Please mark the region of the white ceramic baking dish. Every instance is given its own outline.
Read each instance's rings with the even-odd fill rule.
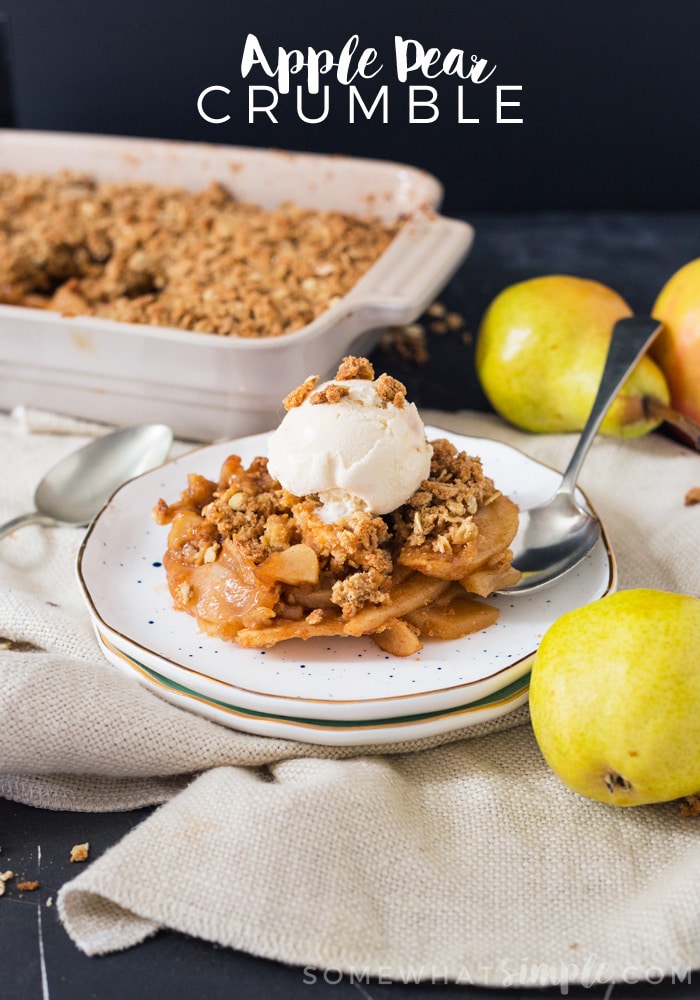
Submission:
[[[238,197],[270,209],[287,200],[305,207],[375,215],[387,221],[406,216],[408,221],[379,260],[347,295],[307,326],[293,333],[260,341],[84,317],[67,318],[49,311],[0,305],[0,410],[22,404],[117,424],[156,421],[169,423],[177,435],[195,440],[210,440],[267,430],[278,422],[281,398],[311,373],[327,376],[344,354],[369,352],[386,326],[406,324],[416,318],[444,287],[469,250],[474,232],[467,223],[438,214],[443,188],[435,178],[411,166],[365,159],[204,144],[77,134],[0,130],[0,170],[21,173],[72,168],[109,181],[143,181],[197,190],[217,179]]]

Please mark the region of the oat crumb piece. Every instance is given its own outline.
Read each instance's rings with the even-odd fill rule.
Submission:
[[[447,320],[434,320],[429,323],[429,332],[438,336],[446,334],[450,329],[446,321]]]
[[[74,845],[71,850],[70,855],[70,862],[82,862],[88,860],[89,850],[89,843],[85,841],[85,843]]]
[[[27,881],[17,882],[17,889],[22,892],[27,891],[35,891],[39,889],[40,885],[39,881],[35,880],[31,880]]]
[[[430,318],[437,319],[443,319],[447,314],[446,306],[441,301],[435,301],[427,308],[427,314]]]
[[[53,899],[54,898],[50,897],[46,900],[45,906],[46,904],[46,907],[52,907],[53,903]]]
[[[335,382],[314,393],[309,399],[310,405],[316,405],[328,403],[331,404],[341,402],[343,398],[347,397],[350,391],[348,387],[336,385]]]
[[[377,394],[382,401],[395,406],[400,409],[404,406],[406,394],[406,387],[398,380],[387,374],[382,374],[376,381],[375,385]]]
[[[367,358],[351,356],[345,356],[338,368],[336,375],[336,380],[343,381],[358,379],[369,380],[373,380],[375,375],[373,366]]]
[[[388,328],[381,339],[380,346],[385,350],[395,350],[401,358],[416,366],[424,365],[430,359],[429,337],[451,335],[459,336],[464,345],[470,345],[473,340],[472,334],[467,330],[465,318],[458,312],[449,310],[443,302],[437,301],[428,307],[419,321],[400,326]]]
[[[700,487],[693,487],[686,493],[684,502],[686,506],[690,506],[700,504]]]
[[[680,802],[681,815],[685,818],[692,818],[700,816],[700,794],[693,794],[683,797]]]
[[[183,581],[177,588],[177,599],[183,604],[187,604],[192,599],[194,592],[193,586],[188,582]]]
[[[395,350],[399,356],[411,364],[421,366],[427,363],[429,359],[429,353],[425,328],[419,324],[412,324],[408,326],[389,327],[382,338],[381,345],[384,350]]]
[[[284,408],[288,411],[301,405],[316,386],[319,380],[319,375],[311,375],[299,386],[293,390],[284,398],[283,402]]]

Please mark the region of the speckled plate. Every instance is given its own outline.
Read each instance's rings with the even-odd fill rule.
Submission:
[[[223,460],[234,451],[246,462],[266,451],[266,434],[201,447],[125,484],[114,495],[89,528],[78,557],[78,575],[98,639],[108,660],[173,702],[235,728],[260,734],[330,744],[388,743],[450,730],[500,716],[526,701],[530,661],[544,632],[563,612],[602,597],[615,587],[615,562],[605,531],[590,555],[558,582],[526,596],[490,598],[500,610],[499,620],[488,629],[453,642],[428,642],[418,655],[404,659],[387,656],[370,641],[359,639],[294,640],[267,650],[246,650],[200,633],[195,620],[173,608],[161,563],[168,531],[152,522],[151,509],[160,496],[173,501],[183,488],[189,471],[216,479]],[[428,437],[444,436],[472,454],[481,455],[485,472],[524,509],[552,494],[560,475],[501,442],[463,436],[428,426]]]

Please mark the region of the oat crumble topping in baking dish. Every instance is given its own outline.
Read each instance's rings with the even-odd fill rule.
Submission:
[[[165,326],[220,335],[250,338],[274,337],[301,329],[344,296],[385,250],[401,226],[337,212],[305,209],[288,202],[271,211],[240,201],[216,182],[197,192],[143,183],[104,183],[77,172],[64,171],[54,175],[0,173],[0,303],[53,310],[68,316],[92,315],[130,323]]]

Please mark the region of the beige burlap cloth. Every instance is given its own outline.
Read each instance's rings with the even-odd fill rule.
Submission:
[[[126,948],[165,927],[288,963],[402,980],[431,979],[516,986],[646,979],[700,967],[700,820],[682,819],[677,803],[621,811],[580,798],[562,786],[541,759],[523,708],[496,723],[409,745],[332,749],[237,733],[172,706],[112,669],[100,655],[73,575],[80,530],[28,527],[0,543],[0,633],[20,647],[0,651],[0,795],[48,809],[121,810],[161,803],[147,819],[62,888],[58,901],[61,920],[79,948],[92,955]],[[700,595],[700,506],[684,505],[686,491],[700,485],[700,456],[659,435],[636,441],[596,440],[581,482],[607,524],[618,561],[620,587],[650,586]],[[95,429],[34,414],[0,417],[0,516],[3,520],[30,507],[36,482],[47,468]],[[574,446],[571,436],[526,436],[485,415],[425,413],[426,420],[468,433],[500,438],[561,469]]]

